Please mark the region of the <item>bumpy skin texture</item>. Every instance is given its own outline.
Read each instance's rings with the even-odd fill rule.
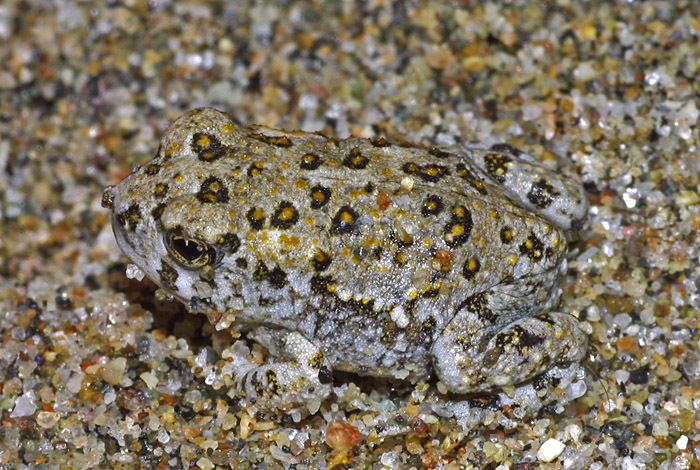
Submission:
[[[271,350],[268,364],[240,364],[233,379],[245,400],[264,408],[288,409],[330,394],[331,369],[416,381],[435,372],[451,392],[477,392],[522,382],[560,362],[577,361],[585,354],[586,338],[571,315],[550,311],[561,295],[556,283],[565,266],[566,231],[580,229],[588,207],[581,186],[531,162],[512,147],[431,149],[392,143],[381,138],[336,140],[312,133],[283,131],[260,126],[240,127],[222,112],[203,107],[182,115],[167,129],[155,158],[105,192],[105,205],[112,208],[115,237],[125,254],[162,288],[188,305],[190,310],[215,316],[235,313],[237,327]]]

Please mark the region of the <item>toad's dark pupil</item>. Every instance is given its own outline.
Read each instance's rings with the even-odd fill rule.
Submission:
[[[179,254],[183,261],[193,264],[197,264],[202,261],[201,258],[206,255],[206,248],[201,244],[195,241],[179,237],[173,237],[170,242],[171,248]]]

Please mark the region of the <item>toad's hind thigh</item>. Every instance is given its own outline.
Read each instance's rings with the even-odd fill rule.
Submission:
[[[521,309],[529,308],[534,312],[540,311],[536,298],[527,296],[523,299],[514,298],[512,289],[507,286],[497,286],[496,289],[474,294],[463,302],[459,311],[436,340],[432,350],[433,366],[438,376],[450,391],[458,393],[479,392],[526,381],[552,368],[555,364],[578,361],[585,355],[588,337],[578,328],[578,321],[571,315],[559,312],[529,313]]]

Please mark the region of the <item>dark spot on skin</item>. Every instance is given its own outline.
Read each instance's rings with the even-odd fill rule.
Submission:
[[[316,170],[324,161],[317,155],[312,153],[308,153],[301,157],[300,168],[306,170]]]
[[[363,187],[363,191],[367,194],[371,194],[375,191],[375,187],[373,183],[369,182]]]
[[[555,325],[555,322],[551,316],[547,313],[538,314],[535,318],[540,321],[548,325],[553,326]]]
[[[314,294],[323,296],[334,293],[336,286],[335,282],[331,276],[321,276],[317,275],[312,277],[310,281],[311,289]]]
[[[542,178],[532,185],[530,190],[526,198],[537,207],[543,209],[549,207],[560,194],[548,180]]]
[[[159,199],[164,197],[167,195],[169,187],[168,184],[164,183],[158,183],[155,188],[154,193],[154,197]]]
[[[463,335],[458,335],[453,341],[453,343],[461,348],[464,353],[468,353],[471,351],[469,351],[472,346],[472,344],[469,336]]]
[[[436,322],[435,318],[431,317],[424,321],[421,325],[420,330],[421,334],[426,338],[431,338],[436,326]]]
[[[483,157],[486,172],[499,182],[504,184],[508,170],[508,163],[512,161],[511,157],[501,154],[488,154]]]
[[[263,391],[258,387],[259,383],[258,374],[259,374],[258,370],[255,370],[251,376],[250,375],[249,383],[255,387],[257,393],[259,394]]]
[[[408,162],[403,165],[402,170],[406,173],[417,177],[426,182],[437,182],[449,174],[449,169],[445,166],[434,164],[419,165],[412,162]]]
[[[562,380],[553,376],[548,374],[542,374],[533,380],[533,385],[536,391],[540,391],[548,388],[550,389],[559,385]],[[550,356],[544,353],[538,364],[548,364],[553,362]]]
[[[274,269],[269,272],[266,278],[267,280],[273,288],[280,289],[284,287],[284,286],[288,284],[287,278],[287,274],[277,265]]]
[[[178,273],[176,269],[161,260],[161,269],[157,270],[162,284],[169,290],[174,292],[178,292],[178,289],[176,285],[176,282],[178,278]]]
[[[551,247],[547,247],[545,250],[545,256],[548,260],[549,259],[553,256],[555,252],[554,251]]]
[[[267,280],[273,288],[279,289],[287,285],[287,274],[277,266],[270,271],[262,260],[259,260],[256,269],[253,274],[253,279],[258,282]]]
[[[498,153],[506,153],[512,155],[516,157],[520,156],[523,152],[521,150],[510,145],[505,143],[499,143],[491,146],[490,149],[491,150]]]
[[[431,285],[427,286],[423,292],[420,295],[421,298],[435,298],[439,295],[440,289],[440,284],[436,284],[438,285]]]
[[[513,345],[517,350],[522,352],[524,349],[539,345],[544,341],[544,337],[532,333],[528,331],[520,325],[516,325],[507,331],[499,334],[497,336],[494,343],[496,348],[502,349],[507,345]]]
[[[201,133],[194,133],[192,139],[192,148],[195,154],[197,154],[199,160],[206,162],[211,162],[217,160],[225,155],[228,150],[226,146],[222,145],[218,138],[211,134]]]
[[[241,245],[240,239],[236,234],[232,233],[226,233],[219,236],[216,243],[222,250],[228,254],[233,254],[238,251]]]
[[[246,217],[252,229],[256,230],[260,230],[264,227],[265,218],[264,213],[262,209],[253,207],[246,212]]]
[[[144,172],[148,175],[152,175],[150,176],[157,174],[160,170],[161,169],[160,165],[159,165],[155,163],[151,163],[146,166]]]
[[[480,194],[486,196],[488,192],[482,179],[478,178],[474,173],[467,168],[464,164],[461,163],[456,165],[456,171],[457,175],[463,179]]]
[[[520,246],[520,253],[528,257],[531,261],[536,262],[542,259],[544,255],[544,243],[539,239],[531,232],[527,239]]]
[[[488,323],[493,323],[497,317],[488,307],[488,292],[480,292],[470,296],[460,303],[456,310],[458,312],[464,309],[477,315],[481,319]]]
[[[356,170],[364,169],[368,165],[369,159],[361,153],[361,151],[357,148],[353,148],[349,153],[344,159],[342,163],[348,168]]]
[[[201,185],[200,190],[197,194],[197,199],[203,203],[225,203],[229,201],[228,190],[221,180],[213,176],[209,176]]]
[[[422,216],[435,216],[441,213],[443,209],[443,204],[442,200],[439,196],[435,195],[430,195],[425,198],[421,210]]]
[[[358,215],[350,206],[346,205],[341,207],[331,221],[331,226],[329,230],[331,235],[347,234],[353,232]]]
[[[514,235],[512,228],[508,226],[504,227],[500,230],[500,239],[503,244],[509,244],[513,241]]]
[[[319,351],[319,352],[316,353],[309,359],[308,364],[312,369],[316,369],[316,370],[320,369],[323,364],[324,360],[324,358],[323,353]]]
[[[236,266],[242,269],[247,269],[248,265],[248,263],[246,259],[241,257],[237,258],[236,257],[235,262]]]
[[[250,177],[254,177],[260,175],[264,169],[264,164],[261,162],[253,162],[249,167],[247,171],[247,175]]]
[[[449,152],[444,151],[438,148],[432,148],[427,152],[431,155],[438,158],[448,158],[456,155]]]
[[[368,299],[365,298],[361,299],[350,299],[346,301],[337,300],[337,306],[342,310],[351,312],[349,316],[352,318],[369,318],[376,315],[374,311],[374,299]]]
[[[143,221],[139,204],[132,204],[126,209],[120,213],[119,212],[116,216],[117,223],[123,227],[125,227],[127,231],[134,231]]]
[[[267,266],[262,260],[258,260],[258,263],[255,270],[252,274],[253,280],[258,281],[262,281],[265,279],[269,272],[269,270]]]
[[[371,145],[375,147],[387,147],[392,145],[391,142],[383,137],[375,137],[373,138],[368,139],[368,140]]]
[[[468,280],[472,280],[480,270],[480,264],[479,259],[473,258],[466,261],[463,267],[462,272],[463,277]]]
[[[266,374],[265,378],[267,383],[267,388],[271,394],[275,395],[279,395],[280,391],[281,391],[276,373],[273,369],[268,369],[265,374]]]
[[[452,212],[452,216],[449,222],[444,226],[444,238],[449,247],[454,248],[464,243],[469,239],[473,225],[471,214],[464,206],[458,205],[453,208]]]
[[[154,220],[158,221],[159,222],[165,209],[166,205],[164,203],[160,203],[162,204],[158,204],[152,211],[151,214]]]
[[[270,221],[271,226],[280,229],[287,229],[293,226],[297,222],[299,217],[298,212],[292,203],[288,201],[281,201],[275,211]]]
[[[321,272],[325,270],[331,265],[332,259],[326,252],[318,248],[311,260],[311,264],[316,272]]]
[[[257,140],[267,144],[285,148],[291,147],[293,144],[291,140],[286,136],[271,136],[261,133],[252,133],[248,136]]]
[[[313,209],[318,209],[326,205],[330,198],[331,194],[331,190],[328,188],[321,185],[317,185],[312,187],[310,191],[310,195],[311,199],[310,206]]]

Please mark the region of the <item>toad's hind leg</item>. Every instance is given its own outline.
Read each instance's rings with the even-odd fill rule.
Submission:
[[[581,360],[586,351],[587,338],[578,328],[578,322],[572,315],[556,312],[552,312],[529,315],[517,311],[525,307],[522,302],[514,302],[513,291],[507,286],[498,286],[498,292],[492,290],[472,295],[462,303],[462,307],[437,339],[432,349],[433,365],[438,376],[451,392],[466,393],[485,391],[506,385],[514,385],[532,378],[550,369],[556,364]],[[497,320],[509,317],[517,319],[501,323]],[[504,307],[511,311],[507,312],[501,311]]]
[[[305,407],[311,403],[321,401],[330,394],[332,378],[329,363],[320,349],[300,333],[293,331],[260,327],[248,336],[267,348],[270,353],[267,363],[260,365],[254,364],[232,351],[224,354],[233,358],[235,368],[234,385],[236,391],[246,405],[254,405],[261,409],[286,411]]]
[[[564,229],[581,230],[587,214],[588,204],[582,185],[560,173],[535,163],[534,158],[508,145],[498,144],[488,149],[464,148],[466,154],[471,160],[491,182],[501,187],[511,200],[516,201],[531,211],[538,213],[555,225]]]

